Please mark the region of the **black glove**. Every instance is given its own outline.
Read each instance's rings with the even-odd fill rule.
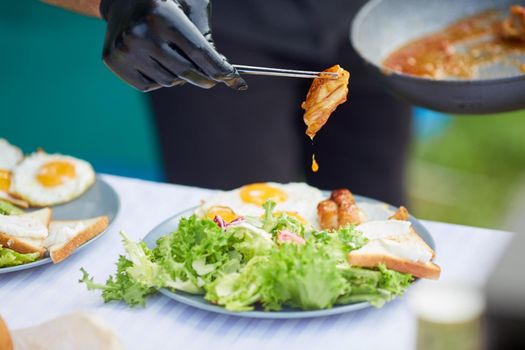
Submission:
[[[103,60],[110,69],[129,84],[142,91],[150,91],[158,88],[178,85],[188,82],[203,88],[211,88],[219,81],[234,89],[243,90],[247,88],[247,84],[227,60],[217,52],[212,41],[209,21],[211,5],[208,0],[102,0],[100,4],[101,15],[107,22],[107,28],[103,51]]]

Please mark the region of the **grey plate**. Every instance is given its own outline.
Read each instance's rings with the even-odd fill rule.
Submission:
[[[84,194],[76,200],[65,204],[52,207],[53,211],[52,216],[52,220],[76,220],[104,215],[107,215],[109,219],[109,224],[105,231],[77,248],[73,254],[84,248],[98,238],[110,228],[119,210],[120,204],[118,195],[110,185],[99,177],[97,177],[95,184]],[[32,268],[52,262],[50,258],[47,256],[35,262],[11,267],[0,268],[0,274],[18,271]]]
[[[369,66],[391,90],[411,103],[435,110],[458,114],[477,114],[496,113],[525,108],[525,75],[516,68],[503,63],[493,64],[481,69],[478,77],[470,80],[438,80],[401,74],[383,68],[383,61],[389,54],[402,45],[418,37],[441,30],[449,24],[461,18],[489,9],[502,10],[502,15],[507,13],[509,5],[517,4],[524,5],[525,0],[477,0],[473,1],[443,0],[373,0],[364,5],[353,21],[350,34],[353,47]],[[525,55],[519,55],[513,58],[525,62]]]
[[[307,318],[314,317],[323,317],[363,309],[371,306],[368,302],[363,302],[345,305],[337,305],[330,309],[322,310],[305,311],[300,309],[286,308],[280,311],[266,311],[258,310],[246,312],[233,312],[219,306],[211,304],[204,299],[202,295],[197,295],[181,292],[175,293],[167,289],[160,289],[161,293],[170,298],[179,302],[204,310],[217,313],[242,317],[258,318],[281,319]],[[179,220],[183,217],[190,216],[196,208],[192,208],[173,216],[160,224],[145,236],[143,240],[149,248],[155,247],[157,241],[160,237],[176,230],[178,226]],[[410,221],[415,229],[430,247],[435,250],[435,243],[432,237],[428,231],[418,220],[411,216]],[[365,197],[359,196],[355,196],[358,203],[363,203],[378,204],[378,211],[384,210],[386,218],[388,211],[394,211],[396,208],[379,201]]]

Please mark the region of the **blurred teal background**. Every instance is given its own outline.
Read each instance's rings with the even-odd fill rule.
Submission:
[[[77,15],[41,3],[35,0],[3,1],[0,12],[0,75],[2,80],[0,87],[0,136],[21,147],[27,153],[40,146],[49,152],[64,152],[91,161],[98,171],[158,180],[163,178],[154,127],[145,96],[124,84],[105,67],[101,60],[101,49],[105,28],[103,21]]]
[[[155,180],[163,180],[163,173],[153,121],[146,97],[124,84],[103,65],[100,56],[105,24],[99,20],[87,18],[45,5],[35,0],[21,1],[3,1],[0,13],[0,75],[2,79],[0,87],[0,134],[29,153],[39,146],[50,152],[65,152],[90,161],[98,171]],[[522,221],[525,208],[525,112],[521,111],[494,116],[472,117],[452,117],[422,109],[414,109],[414,136],[407,175],[408,205],[413,213],[422,218],[480,226],[503,227],[508,220]],[[508,212],[513,212],[516,218],[509,219]]]

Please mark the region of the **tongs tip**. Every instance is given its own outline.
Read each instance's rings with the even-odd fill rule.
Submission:
[[[339,79],[339,73],[337,72],[319,72],[319,78],[326,79],[336,80]]]
[[[258,75],[275,76],[287,77],[304,78],[316,78],[336,80],[339,79],[339,72],[322,72],[309,71],[297,70],[274,68],[262,67],[243,65],[233,65],[239,73],[248,74]]]

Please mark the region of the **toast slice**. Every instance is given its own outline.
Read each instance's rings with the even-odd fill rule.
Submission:
[[[51,221],[52,213],[52,209],[50,208],[43,208],[31,212],[27,212],[19,215],[21,217],[32,218],[37,220],[45,224],[46,228],[47,226],[48,228]]]
[[[0,191],[0,199],[4,200],[16,206],[24,209],[29,207],[29,204],[25,201],[21,199],[19,199],[13,196],[6,192],[2,191]]]
[[[380,264],[384,264],[388,268],[392,270],[404,273],[407,273],[419,278],[433,279],[435,280],[439,279],[441,271],[440,267],[431,261],[427,262],[421,262],[409,260],[395,255],[391,255],[388,251],[374,251],[376,252],[362,251],[360,249],[349,253],[348,258],[349,263],[353,266],[366,267],[372,268]]]
[[[46,251],[45,247],[43,246],[43,242],[47,235],[47,230],[50,223],[52,211],[49,207],[31,212],[22,214],[15,216],[18,218],[23,218],[23,220],[30,219],[34,221],[37,225],[45,227],[45,236],[38,238],[14,236],[6,232],[0,232],[0,245],[11,249],[20,253],[30,253],[39,252],[41,257],[43,257]]]
[[[48,250],[53,263],[59,263],[68,257],[80,246],[89,240],[93,238],[102,232],[107,228],[109,220],[107,216],[102,216],[84,220],[56,221],[51,221],[49,228],[49,234],[44,243],[44,245]]]
[[[408,211],[404,206],[400,206],[399,209],[388,219],[392,220],[409,221],[409,219],[410,215]],[[432,251],[432,259],[436,258],[435,257],[435,253],[419,235],[414,229],[411,225],[410,228],[412,232],[415,236],[414,238],[419,239],[421,244],[425,245],[428,249]]]
[[[412,274],[414,276],[419,278],[438,279],[441,271],[440,267],[432,262],[435,253],[414,230],[411,224],[405,221],[392,220],[370,222],[357,226],[356,230],[360,231],[370,240],[367,244],[359,249],[352,251],[348,254],[348,261],[352,266],[369,267],[375,267],[380,264],[384,264],[388,268],[399,272]]]
[[[0,318],[0,349],[9,350],[13,350],[14,348],[12,338],[9,330],[7,326],[1,317]]]

